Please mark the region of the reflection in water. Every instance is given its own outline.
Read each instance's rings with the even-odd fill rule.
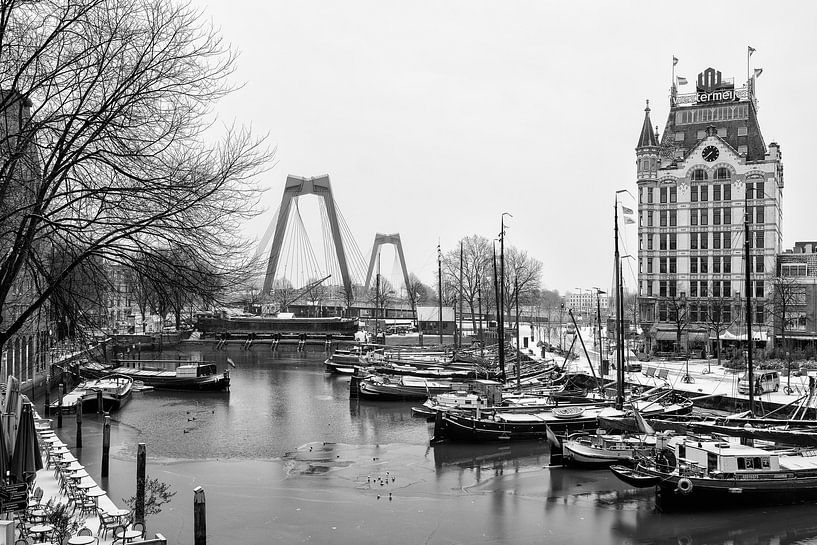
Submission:
[[[774,508],[692,513],[663,514],[654,510],[640,509],[632,521],[622,521],[611,528],[615,535],[634,544],[682,544],[781,545],[793,543],[813,543],[817,536],[817,523],[814,518],[814,505],[803,505]]]
[[[440,443],[433,446],[435,468],[439,471],[444,471],[447,466],[455,466],[466,469],[484,468],[489,467],[494,468],[501,467],[507,464],[541,467],[549,463],[550,451],[547,442],[516,442],[512,443]]]

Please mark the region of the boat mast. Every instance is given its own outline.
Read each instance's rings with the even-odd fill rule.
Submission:
[[[510,213],[503,212],[501,216],[500,249],[500,267],[499,290],[499,306],[500,310],[499,315],[499,322],[500,338],[499,349],[503,380],[505,382],[505,360],[504,327],[504,305],[505,301],[504,296],[504,280],[505,276],[504,271],[504,241],[505,235],[504,216],[508,215],[512,217]]]
[[[441,252],[440,245],[438,242],[438,272],[439,302],[439,310],[438,314],[439,320],[438,324],[439,332],[439,338],[441,347],[445,346],[444,345],[443,336],[443,291],[442,280],[441,257]]]
[[[624,363],[621,329],[621,310],[620,271],[621,267],[618,240],[618,219],[617,212],[618,208],[617,193],[614,208],[614,248],[615,270],[616,323],[616,377],[617,383],[615,405],[616,409],[621,410],[623,407],[624,374],[623,363]]]
[[[744,206],[744,258],[745,280],[746,302],[747,348],[747,358],[749,389],[749,410],[754,415],[754,389],[753,366],[752,318],[751,295],[751,281],[750,268],[751,264],[750,255],[750,247],[751,243],[749,227],[748,212],[748,181],[745,185]]]
[[[502,313],[500,300],[499,279],[497,272],[497,266],[495,244],[493,247],[493,260],[494,282],[494,287],[496,304],[497,320],[497,326],[498,330],[502,330]],[[506,380],[504,350],[504,339],[498,339],[499,353],[499,363],[501,377],[503,384]]]
[[[459,317],[458,340],[458,347],[462,350],[462,338],[463,316],[463,243],[461,240],[460,255],[460,263],[459,286]]]
[[[519,305],[518,278],[515,277],[514,286],[516,313],[516,359],[517,381],[517,390],[521,393],[521,361],[519,329]]]

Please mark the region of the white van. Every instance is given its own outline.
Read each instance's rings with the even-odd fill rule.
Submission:
[[[775,392],[779,390],[780,382],[779,371],[757,371],[753,374],[756,385],[760,385],[755,390],[755,394],[761,394],[767,392]],[[749,387],[748,374],[744,374],[738,381],[738,392],[745,395],[749,395]]]

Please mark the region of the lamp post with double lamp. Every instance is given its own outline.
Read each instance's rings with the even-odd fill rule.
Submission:
[[[621,276],[619,285],[620,293],[617,295],[620,297],[621,319],[621,326],[622,330],[621,337],[622,341],[627,349],[629,349],[629,341],[628,341],[624,332],[624,323],[626,319],[624,313],[625,310],[624,305],[624,292],[623,269],[623,264],[620,268],[620,272]],[[630,259],[635,261],[635,257],[629,254],[621,256],[621,260]],[[628,361],[629,359],[629,350],[624,352]]]
[[[603,345],[602,336],[602,327],[600,307],[600,294],[606,294],[606,292],[597,287],[593,287],[594,290],[596,290],[597,308],[597,319],[598,341],[598,345],[599,361],[600,367],[604,359]]]

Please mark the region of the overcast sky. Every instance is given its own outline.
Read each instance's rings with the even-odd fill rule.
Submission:
[[[501,212],[510,212],[507,242],[525,249],[544,264],[543,286],[564,291],[612,284],[612,210],[616,189],[635,191],[634,149],[643,120],[645,99],[650,99],[652,120],[662,133],[666,121],[673,54],[680,59],[675,71],[694,84],[697,73],[711,65],[741,86],[746,78],[747,44],[756,49],[751,65],[765,69],[758,82],[759,118],[765,141],[781,143],[785,168],[783,246],[817,238],[814,210],[817,188],[813,163],[817,146],[817,111],[813,99],[817,86],[817,35],[814,31],[816,4],[808,2],[592,2],[445,0],[424,1],[354,0],[343,1],[196,0],[241,55],[236,79],[246,85],[216,107],[222,121],[249,124],[277,147],[276,164],[262,179],[267,211],[247,226],[247,232],[260,238],[278,207],[287,174],[309,177],[330,174],[335,199],[367,260],[375,233],[401,233],[409,270],[430,284],[436,276],[436,247],[439,239],[444,250],[454,248],[462,235],[479,234],[493,239],[498,233]],[[636,253],[634,224],[622,253]],[[320,233],[312,247],[321,249]],[[629,196],[624,204],[635,207]]]

